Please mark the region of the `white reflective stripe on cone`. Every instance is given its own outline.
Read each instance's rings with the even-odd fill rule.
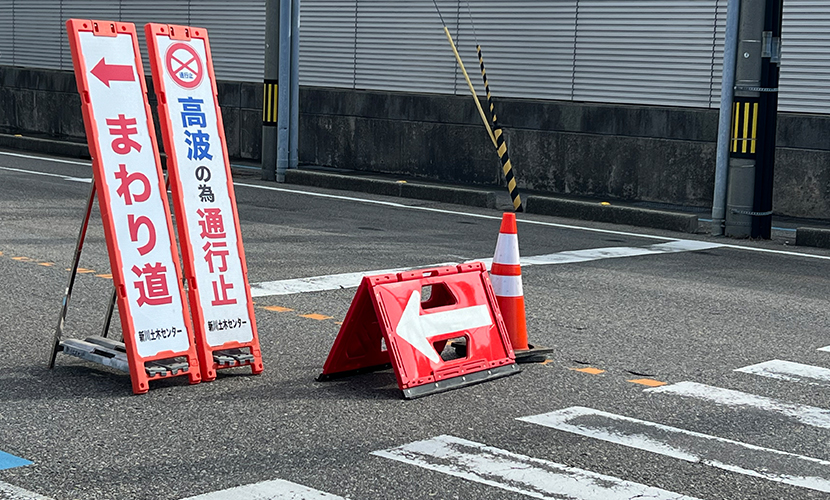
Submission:
[[[498,237],[493,263],[506,264],[520,264],[519,248],[518,243],[518,238],[517,234],[510,234],[500,233]]]
[[[521,276],[513,276],[491,275],[490,278],[495,295],[499,297],[523,297],[523,289]]]

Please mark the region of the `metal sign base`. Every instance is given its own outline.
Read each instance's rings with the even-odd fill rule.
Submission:
[[[88,337],[84,340],[76,339],[62,339],[66,317],[79,266],[80,258],[95,198],[96,188],[93,180],[89,193],[84,218],[79,233],[69,279],[64,296],[51,350],[48,360],[48,368],[53,370],[58,352],[109,367],[129,374],[129,364],[124,343],[107,338],[116,301],[116,292],[113,288],[104,317],[101,335]],[[173,358],[146,362],[144,368],[150,378],[157,377],[162,378],[188,372],[189,366],[185,358]],[[241,364],[252,361],[253,357],[249,354],[235,351],[226,353],[220,362],[226,365]]]

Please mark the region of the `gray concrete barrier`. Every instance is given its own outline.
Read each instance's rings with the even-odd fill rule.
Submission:
[[[672,212],[628,206],[610,205],[604,205],[597,202],[562,199],[530,195],[525,198],[525,208],[528,213],[532,213],[578,219],[646,227],[691,233],[698,232],[698,216],[695,214]]]

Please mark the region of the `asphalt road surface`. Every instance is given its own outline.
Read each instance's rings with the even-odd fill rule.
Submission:
[[[422,499],[618,498],[779,499],[830,498],[830,347],[828,311],[830,251],[787,246],[785,241],[749,242],[519,214],[518,232],[522,257],[547,256],[522,269],[531,343],[555,348],[547,363],[524,365],[517,375],[413,400],[404,400],[390,369],[327,382],[315,382],[355,293],[353,279],[343,275],[492,257],[501,217],[499,211],[262,182],[256,172],[235,176],[235,188],[266,371],[254,377],[247,368],[222,371],[216,381],[190,386],[184,376],[153,382],[147,395],[133,395],[126,374],[61,354],[53,371],[45,368],[89,188],[91,170],[86,162],[0,151],[0,452],[0,499],[245,499],[282,498]],[[95,209],[66,323],[66,337],[80,338],[100,332],[112,283],[100,216]],[[111,335],[121,335],[116,320]]]

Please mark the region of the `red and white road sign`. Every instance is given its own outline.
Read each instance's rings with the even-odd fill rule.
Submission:
[[[189,283],[190,302],[204,380],[213,380],[217,368],[250,364],[255,374],[263,370],[250,291],[221,114],[219,107],[207,33],[203,28],[147,24],[145,28],[155,89],[159,97],[159,113],[165,149],[168,153],[168,165],[186,275]],[[249,347],[251,357],[246,362],[223,365],[214,361],[214,351]]]
[[[204,76],[205,66],[203,63],[203,57],[190,45],[186,43],[171,43],[165,51],[164,57],[166,72],[173,82],[185,89],[193,89],[199,86]]]
[[[134,392],[140,393],[149,390],[144,362],[185,355],[192,369],[189,374],[193,383],[199,381],[198,364],[185,303],[174,235],[150,112],[146,99],[146,88],[134,24],[129,23],[69,19],[67,26],[78,88],[82,98],[82,108],[115,286]]]
[[[513,353],[484,264],[477,263],[394,274],[364,277],[325,364],[320,380],[333,378],[349,372],[365,370],[391,363],[399,385],[408,399],[516,373]],[[441,354],[448,340],[463,337],[467,356],[455,359],[444,359]],[[429,297],[424,299],[424,289],[429,289]]]

